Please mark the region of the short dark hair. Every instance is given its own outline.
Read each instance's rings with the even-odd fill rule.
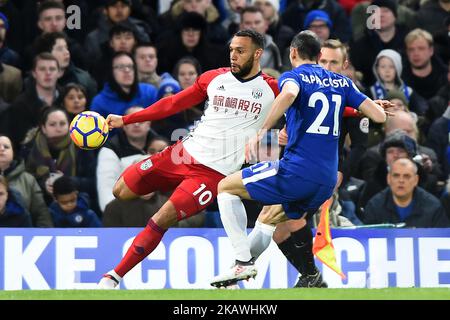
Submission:
[[[78,83],[72,82],[68,83],[63,87],[61,94],[62,100],[64,100],[71,90],[74,89],[83,93],[86,99],[88,98],[87,92],[85,87],[82,85]]]
[[[77,191],[76,185],[75,184],[71,177],[64,175],[54,181],[53,188],[53,194],[55,198],[60,195],[66,195]]]
[[[106,0],[105,4],[105,8],[106,7],[114,6],[117,2],[121,2],[127,6],[130,6],[131,8],[131,1],[129,0]]]
[[[202,70],[200,62],[194,57],[192,56],[184,56],[177,61],[174,67],[172,74],[174,78],[178,81],[178,73],[181,65],[184,64],[191,64],[196,70],[198,77],[202,72]]]
[[[32,70],[36,70],[35,69],[37,65],[38,61],[43,60],[48,60],[55,61],[58,67],[58,69],[60,68],[58,60],[49,52],[41,52],[34,57],[32,66]]]
[[[137,31],[134,25],[133,24],[126,21],[122,21],[113,25],[109,31],[109,39],[112,39],[114,35],[118,35],[124,33],[131,33],[137,42],[138,38],[137,33]]]
[[[63,39],[67,42],[67,38],[65,34],[61,32],[52,32],[48,33],[44,33],[39,36],[34,43],[34,49],[36,54],[44,52],[51,52],[58,39]]]
[[[250,37],[252,41],[253,44],[258,48],[264,49],[265,47],[265,39],[263,35],[253,30],[249,29],[243,29],[245,30],[241,30],[235,33],[234,37]]]
[[[42,108],[39,113],[39,126],[45,126],[50,114],[60,111],[64,113],[68,121],[69,119],[69,118],[65,109],[62,109],[56,106],[47,106],[43,108]]]
[[[179,31],[183,30],[184,29],[189,29],[191,28],[195,30],[199,30],[203,32],[207,31],[207,22],[205,18],[200,14],[196,12],[183,12],[179,17],[177,21],[177,27]]]
[[[291,47],[297,50],[300,58],[305,59],[316,61],[320,53],[321,49],[321,44],[319,39],[314,32],[308,30],[304,30],[295,35],[291,43]]]
[[[146,47],[150,47],[154,48],[157,52],[157,48],[156,46],[153,42],[147,41],[140,41],[135,45],[134,50],[134,54],[135,52],[138,48]]]
[[[38,17],[40,18],[41,13],[46,10],[51,9],[60,9],[64,11],[65,13],[65,7],[63,3],[58,1],[51,0],[47,0],[40,3],[38,9]]]
[[[132,54],[136,59],[136,54],[138,49],[141,48],[147,48],[149,47],[154,49],[156,54],[158,54],[158,49],[155,44],[151,43],[153,42],[145,41],[137,41],[137,42],[133,49]]]

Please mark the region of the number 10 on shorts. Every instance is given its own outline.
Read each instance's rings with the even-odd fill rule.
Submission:
[[[203,206],[204,205],[208,203],[212,198],[212,192],[208,190],[205,190],[206,186],[206,185],[202,183],[200,186],[193,194],[195,196],[199,195],[198,198],[199,203]]]

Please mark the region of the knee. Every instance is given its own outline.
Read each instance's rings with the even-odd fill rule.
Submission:
[[[115,198],[122,200],[122,194],[121,190],[122,190],[121,186],[118,184],[120,183],[116,183],[113,188],[113,194]]]
[[[262,211],[260,213],[258,217],[258,221],[265,224],[270,224],[272,219],[272,218],[269,213],[269,210],[264,209],[267,207],[264,207]]]
[[[130,191],[129,193],[128,188],[123,180],[123,178],[120,178],[115,184],[113,188],[113,194],[115,197],[116,198],[120,200],[127,200],[131,198],[130,195]]]
[[[286,215],[285,217],[284,211],[281,205],[273,205],[269,206],[264,206],[258,217],[258,221],[262,223],[267,224],[276,225],[284,221],[285,221]]]
[[[279,244],[283,242],[289,238],[290,236],[290,232],[284,227],[280,227],[280,225],[278,225],[273,235],[273,239],[276,244]]]
[[[220,181],[218,185],[218,193],[222,193],[225,192],[230,193],[231,190],[230,189],[228,184],[227,179],[224,179]]]
[[[307,222],[305,218],[299,218],[301,219],[292,220],[288,221],[287,225],[290,232],[293,233],[302,229],[306,227],[307,226]]]

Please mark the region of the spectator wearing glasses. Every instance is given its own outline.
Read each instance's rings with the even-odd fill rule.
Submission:
[[[133,58],[130,54],[123,52],[118,52],[113,55],[107,81],[104,86],[103,90],[96,96],[95,96],[91,105],[90,110],[98,112],[105,117],[110,113],[115,114],[124,115],[126,110],[130,107],[136,105],[147,106],[153,104],[157,99],[157,90],[155,86],[148,84],[138,82],[136,65]]]
[[[132,54],[135,47],[138,42],[137,31],[135,27],[131,23],[125,22],[120,22],[111,27],[109,33],[109,40],[101,45],[101,54],[96,61],[95,59],[92,63],[91,73],[101,88],[107,80],[107,76],[109,72],[112,56],[118,52],[125,52],[129,54]]]
[[[307,29],[316,33],[320,40],[323,42],[329,39],[332,32],[333,25],[331,20],[329,16],[325,11],[321,10],[314,10],[309,12],[305,18],[304,29]]]

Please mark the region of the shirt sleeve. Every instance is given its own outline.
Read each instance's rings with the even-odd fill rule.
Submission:
[[[207,74],[202,74],[193,85],[174,95],[166,97],[145,108],[144,110],[124,116],[123,119],[125,125],[127,124],[139,122],[159,120],[167,117],[194,106],[206,100],[207,94],[207,85],[210,81],[210,76]]]
[[[346,105],[355,109],[358,109],[362,102],[366,99],[367,99],[367,96],[361,92],[360,91],[353,82],[348,77],[347,80],[350,84],[346,91],[346,97],[347,101]]]
[[[300,80],[297,75],[293,72],[291,71],[287,71],[282,74],[279,79],[278,82],[279,91],[281,92],[283,85],[289,81],[291,81],[297,85],[301,92],[301,85]]]

